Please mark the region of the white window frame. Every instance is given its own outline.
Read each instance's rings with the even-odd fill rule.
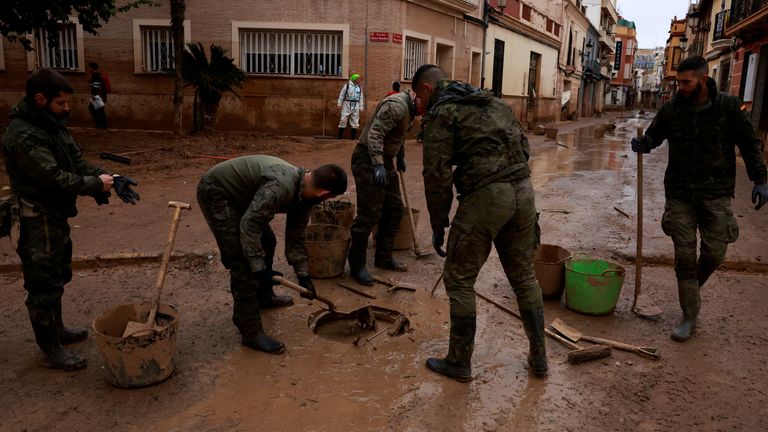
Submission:
[[[240,32],[249,30],[260,31],[275,30],[279,31],[312,32],[342,32],[341,69],[341,77],[349,77],[350,33],[350,24],[303,23],[273,22],[247,21],[232,21],[231,32],[232,43],[231,52],[234,62],[239,67],[243,69],[240,42]],[[315,79],[323,77],[319,75],[268,74],[254,74],[248,75],[259,76],[295,78],[310,78]],[[329,78],[338,79],[339,75],[328,75]]]
[[[452,55],[450,71],[446,70],[444,71],[448,75],[449,79],[454,79],[455,65],[457,55],[455,42],[437,37],[435,37],[434,40],[434,56],[435,54],[434,63],[438,65],[437,58],[437,52],[438,54],[437,45],[450,46],[452,49],[453,55]]]
[[[70,17],[68,21],[64,24],[73,24],[75,27],[75,38],[77,61],[77,69],[56,69],[61,72],[85,72],[85,65],[83,28],[79,23],[78,17]],[[27,61],[28,71],[34,71],[43,67],[40,63],[37,50],[36,35],[34,33],[26,35],[31,41],[33,50],[27,52]],[[4,68],[4,60],[3,62],[3,70]]]
[[[132,19],[132,26],[134,69],[134,74],[156,74],[165,75],[165,72],[155,71],[145,71],[144,66],[142,36],[142,27],[170,27],[171,23],[169,19]],[[184,44],[191,43],[191,20],[184,20],[183,24],[184,30]]]
[[[402,81],[407,82],[411,82],[411,78],[405,78],[406,69],[405,66],[407,41],[409,38],[421,41],[425,43],[426,50],[424,58],[424,64],[433,63],[435,58],[434,49],[434,45],[432,42],[432,37],[427,34],[412,31],[408,30],[404,30],[403,33],[401,72]],[[455,52],[454,54],[454,60],[455,58]]]

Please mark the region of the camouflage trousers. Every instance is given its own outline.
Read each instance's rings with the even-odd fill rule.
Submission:
[[[234,300],[233,315],[233,322],[242,331],[260,323],[259,299],[270,299],[274,293],[272,285],[265,287],[261,287],[251,270],[250,264],[242,251],[240,225],[244,212],[237,208],[228,193],[212,178],[204,175],[199,184],[197,190],[197,199],[202,213],[216,240],[220,252],[222,265],[230,271],[230,289]],[[272,268],[276,245],[276,238],[273,230],[265,229],[261,240],[265,255],[265,263],[268,269]]]
[[[72,259],[72,244],[70,236],[70,229],[67,219],[43,213],[32,212],[22,216],[20,220],[20,231],[17,252],[21,261],[24,280],[24,286],[28,293],[26,304],[30,307],[49,308],[62,297],[64,289],[64,285],[71,281],[72,277],[71,263]]]
[[[673,239],[675,254],[675,270],[678,280],[698,279],[701,286],[724,260],[728,244],[736,241],[739,234],[739,229],[730,207],[731,201],[729,197],[710,199],[693,199],[689,200],[667,199],[665,210],[662,220],[662,228],[665,234]],[[697,229],[700,235],[701,241],[700,255],[697,263]]]
[[[355,180],[357,193],[357,213],[351,229],[353,239],[367,239],[371,233],[374,226],[378,224],[376,242],[376,257],[385,259],[391,257],[394,239],[397,233],[400,221],[404,213],[404,209],[399,184],[399,179],[392,163],[387,164],[388,183],[385,188],[380,187],[373,182],[373,167],[368,150],[361,146],[356,146],[352,156],[352,169]]]
[[[462,198],[451,226],[448,238],[447,253],[443,274],[446,291],[450,299],[451,317],[475,317],[476,307],[474,286],[478,275],[490,253],[491,247],[495,246],[507,278],[516,295],[520,311],[543,308],[542,294],[534,273],[532,255],[538,244],[537,224],[534,191],[528,178],[509,183],[491,183]]]

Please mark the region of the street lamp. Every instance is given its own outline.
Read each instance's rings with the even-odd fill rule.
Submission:
[[[686,51],[688,40],[687,35],[686,37],[685,35],[680,38],[680,47],[682,51]]]
[[[692,12],[687,14],[687,23],[688,27],[692,29],[695,33],[697,31],[699,24],[701,13],[700,11],[694,11]]]

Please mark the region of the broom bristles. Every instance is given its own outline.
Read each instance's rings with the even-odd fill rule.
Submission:
[[[608,357],[610,357],[612,353],[611,347],[602,345],[593,345],[586,348],[572,351],[568,353],[568,362],[571,364],[577,364],[594,361]]]

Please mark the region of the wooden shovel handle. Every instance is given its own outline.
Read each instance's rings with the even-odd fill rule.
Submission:
[[[649,347],[640,347],[631,345],[624,343],[606,339],[582,335],[580,340],[583,340],[603,345],[611,346],[617,349],[638,354],[643,357],[655,360],[659,360],[660,356],[657,348]]]
[[[398,170],[396,170],[402,189],[403,197],[408,215],[409,220],[411,229],[414,253],[418,254],[419,249],[417,245],[416,234],[416,228],[411,207],[409,201],[409,197],[406,183],[405,182],[403,174]]]
[[[643,152],[637,152],[637,216],[636,220],[637,224],[637,238],[635,264],[635,290],[632,308],[635,311],[638,299],[642,291],[643,235],[643,171]],[[637,127],[637,139],[643,139],[643,127]]]
[[[291,289],[301,294],[307,294],[310,292],[303,287],[283,277],[277,276],[273,276],[273,280],[280,283],[284,287]],[[326,298],[316,294],[314,298],[319,301],[324,303],[328,306],[331,311],[335,311],[336,307],[334,303]]]

